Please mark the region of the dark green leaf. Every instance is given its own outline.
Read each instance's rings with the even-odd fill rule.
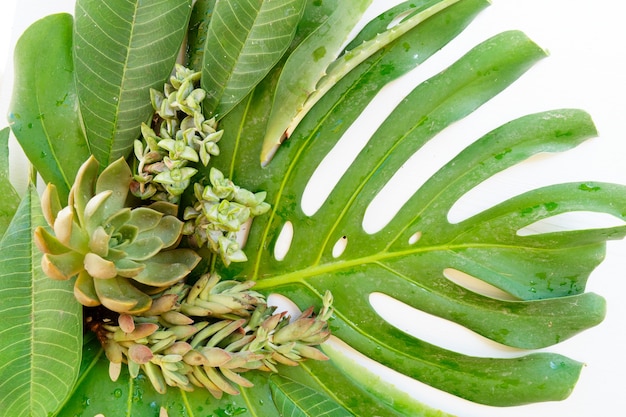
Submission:
[[[3,195],[3,203],[0,207],[0,238],[3,236],[13,217],[16,211],[20,201],[19,196],[10,181],[9,172],[9,157],[8,140],[10,132],[10,128],[5,128],[0,131],[0,194]]]
[[[103,168],[121,156],[126,156],[131,149],[134,141],[139,135],[141,122],[147,122],[152,113],[149,90],[153,88],[160,90],[172,70],[184,37],[191,9],[191,0],[169,0],[154,2],[115,0],[104,2],[85,0],[77,0],[75,13],[74,54],[77,85],[82,117],[91,151]]]
[[[46,417],[54,413],[64,402],[71,392],[79,370],[82,342],[82,308],[74,299],[72,282],[50,280],[40,269],[41,255],[38,249],[34,247],[32,239],[34,227],[45,224],[40,208],[36,190],[30,187],[4,237],[0,242],[0,297],[2,301],[0,309],[0,383],[0,409],[3,416]]]
[[[581,364],[556,354],[537,354],[515,359],[472,358],[441,349],[402,333],[381,319],[368,302],[373,292],[385,293],[415,307],[460,323],[488,337],[510,345],[534,348],[554,344],[602,321],[605,301],[595,294],[583,294],[586,278],[602,259],[606,239],[623,237],[623,228],[567,232],[548,235],[518,236],[516,231],[540,219],[563,212],[590,210],[624,216],[608,196],[624,195],[621,186],[572,184],[533,191],[455,225],[447,221],[447,213],[455,202],[469,190],[492,175],[539,152],[565,150],[596,134],[588,115],[576,110],[553,111],[521,118],[489,134],[464,151],[426,182],[383,230],[373,234],[365,233],[361,224],[367,206],[405,161],[443,128],[467,114],[509,85],[545,53],[519,32],[506,32],[478,46],[446,71],[416,87],[381,126],[317,212],[307,217],[297,205],[314,170],[364,106],[363,92],[374,92],[382,74],[376,70],[381,57],[372,57],[336,86],[311,112],[267,169],[252,170],[247,154],[236,154],[233,175],[240,183],[253,184],[275,198],[271,215],[256,219],[248,244],[250,261],[237,274],[258,279],[258,288],[280,292],[297,301],[301,307],[319,303],[319,295],[329,288],[335,296],[337,312],[334,334],[366,355],[414,378],[478,402],[501,405],[561,399],[570,393],[580,371]],[[521,301],[504,301],[474,293],[448,280],[443,272],[452,267],[495,285]],[[294,234],[289,251],[283,261],[277,261],[273,253],[278,235],[286,221],[292,222]],[[337,259],[331,254],[334,244],[346,235],[348,247]],[[503,377],[509,373],[517,376],[510,384],[502,384]],[[584,197],[583,190],[597,189],[593,200]],[[416,242],[409,241],[418,231],[422,237]],[[552,381],[549,391],[543,388],[545,380]],[[253,154],[256,148],[238,151]]]
[[[209,113],[222,117],[247,95],[267,74],[282,56],[289,46],[294,36],[297,25],[302,15],[306,0],[290,0],[277,3],[265,0],[260,2],[238,1],[218,1],[209,23],[202,69],[202,86],[209,93],[206,102],[206,109]]]
[[[78,109],[78,101],[74,79],[74,67],[72,59],[72,17],[67,13],[48,16],[36,22],[27,29],[17,42],[15,53],[15,80],[9,116],[12,131],[29,159],[45,181],[55,184],[62,200],[66,200],[75,175],[79,167],[89,156],[89,151],[81,125]]]
[[[189,24],[186,54],[186,67],[192,69],[197,72],[202,70],[202,64],[204,57],[204,51],[209,23],[215,7],[216,0],[197,0],[194,4]]]

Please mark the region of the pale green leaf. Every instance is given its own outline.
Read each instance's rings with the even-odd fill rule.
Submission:
[[[137,0],[115,0],[104,2],[77,0],[75,13],[74,56],[77,86],[82,116],[90,149],[103,168],[121,156],[125,157],[132,148],[133,141],[140,135],[141,122],[147,122],[153,111],[150,101],[149,88],[160,90],[172,70],[184,37],[191,9],[191,0],[165,0],[144,2]]]
[[[41,254],[32,241],[34,227],[45,224],[35,188],[30,187],[0,245],[0,325],[0,411],[4,416],[19,417],[47,417],[52,414],[61,406],[72,391],[79,372],[82,343],[82,308],[74,299],[71,281],[53,281],[43,274],[40,267]]]
[[[397,7],[396,11],[405,17],[396,24],[384,31],[376,34],[370,39],[365,40],[357,46],[348,50],[336,60],[330,64],[324,75],[318,82],[314,90],[308,97],[300,109],[289,124],[285,132],[287,138],[291,135],[297,126],[307,113],[340,79],[365,60],[418,25],[442,10],[458,2],[460,0],[438,0],[419,5],[415,3],[404,4]],[[262,154],[262,163],[268,163],[264,158]]]
[[[223,1],[218,1],[211,17],[207,35],[202,68],[202,86],[208,93],[206,101],[206,109],[209,113],[222,117],[254,88],[280,59],[291,43],[298,23],[304,10],[305,0],[290,0],[279,2],[266,0],[262,1]]]
[[[72,40],[73,20],[70,14],[58,14],[48,16],[32,24],[22,35],[16,44],[15,57],[15,78],[9,114],[9,121],[14,134],[31,163],[46,182],[51,182],[56,186],[62,201],[66,200],[75,176],[80,166],[89,156],[89,151],[81,123],[74,77],[74,66],[72,58]]]
[[[353,416],[353,414],[324,394],[311,388],[280,376],[272,377],[269,382],[274,402],[280,415],[298,417],[318,417],[322,416],[335,417],[346,417]]]
[[[342,45],[348,40],[348,36],[367,8],[371,4],[371,0],[357,0],[353,1],[339,1],[331,15],[305,39],[297,47],[289,56],[282,70],[272,101],[272,107],[264,140],[264,145],[261,155],[261,161],[266,164],[274,154],[278,145],[284,140],[286,131],[290,123],[302,106],[307,98],[315,89],[318,82],[324,75],[327,67],[340,54]]]
[[[1,238],[9,225],[18,206],[20,201],[19,196],[11,183],[9,175],[9,156],[8,141],[10,130],[9,128],[0,129],[0,195],[3,195],[3,203],[0,207],[0,238]]]

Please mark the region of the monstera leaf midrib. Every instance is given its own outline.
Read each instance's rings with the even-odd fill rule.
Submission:
[[[324,274],[333,273],[339,273],[343,271],[350,271],[352,268],[365,265],[380,265],[385,261],[396,259],[402,259],[408,256],[412,256],[420,254],[440,251],[445,252],[452,252],[470,247],[479,247],[490,248],[503,247],[515,249],[521,247],[509,245],[477,244],[442,244],[437,246],[419,247],[403,250],[391,252],[386,251],[378,252],[366,257],[362,257],[346,260],[342,259],[334,262],[322,263],[317,263],[305,268],[299,268],[279,274],[271,274],[266,275],[260,274],[254,278],[258,280],[256,288],[260,289],[273,288],[287,284],[298,283],[306,285],[307,280]]]

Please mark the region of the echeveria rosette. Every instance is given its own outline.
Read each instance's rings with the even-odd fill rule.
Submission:
[[[86,306],[104,305],[108,309],[121,313],[137,314],[150,308],[152,301],[150,295],[170,286],[181,280],[198,264],[200,257],[191,249],[175,248],[180,239],[183,223],[175,216],[177,206],[162,202],[144,207],[127,207],[127,201],[132,175],[130,168],[122,157],[108,166],[98,175],[99,165],[94,157],[90,157],[79,169],[68,199],[68,205],[63,208],[53,183],[48,185],[42,196],[42,208],[46,219],[52,230],[42,227],[35,229],[35,242],[43,253],[42,262],[43,271],[51,278],[64,280],[76,277],[74,293],[79,302]]]

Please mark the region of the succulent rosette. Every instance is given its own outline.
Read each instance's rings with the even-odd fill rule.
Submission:
[[[126,205],[132,176],[130,168],[123,157],[112,163],[99,174],[99,164],[92,156],[80,167],[69,196],[67,206],[63,207],[53,183],[48,185],[42,196],[42,209],[47,222],[52,229],[38,227],[35,231],[35,242],[43,253],[42,262],[43,271],[53,279],[66,280],[76,277],[74,293],[79,302],[86,306],[104,305],[108,309],[121,313],[136,314],[149,309],[152,303],[151,295],[171,286],[185,277],[199,262],[200,258],[192,249],[176,248],[180,239],[183,224],[176,216],[177,206],[169,203],[158,202],[151,205],[132,208]]]

